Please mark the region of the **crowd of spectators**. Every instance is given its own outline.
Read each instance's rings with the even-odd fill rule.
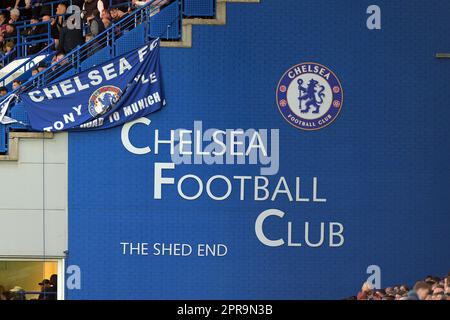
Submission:
[[[21,37],[29,40],[21,43],[22,57],[24,50],[26,56],[34,55],[45,49],[55,53],[51,63],[63,60],[65,55],[85,43],[90,41],[112,25],[126,17],[132,11],[150,2],[156,13],[175,0],[147,0],[143,1],[131,0],[65,0],[61,1],[55,0],[0,0],[0,69],[17,57],[18,30]],[[47,63],[41,62],[32,71],[32,77],[48,67]],[[92,54],[102,46],[94,42],[88,54]],[[7,87],[0,87],[0,99],[8,93]],[[21,81],[14,81],[12,85],[13,90],[21,85]],[[6,55],[10,59],[3,59]]]
[[[133,10],[149,2],[158,9],[168,5],[174,0],[148,0],[144,1],[128,0],[69,0],[55,4],[55,0],[0,0],[0,47],[0,61],[3,55],[14,54],[13,50],[17,41],[17,28],[20,27],[20,34],[32,36],[30,43],[26,48],[27,55],[32,55],[51,45],[53,50],[65,54],[95,37],[116,22],[122,19]],[[79,26],[73,27],[75,22],[69,20],[75,15],[79,15]],[[48,36],[50,28],[50,39]]]
[[[41,286],[40,287],[40,292],[37,293],[38,296],[37,299],[29,299],[32,300],[57,300],[57,275],[53,274],[49,279],[45,279],[37,285]],[[28,292],[20,286],[15,286],[7,291],[4,286],[0,285],[0,301],[5,300],[27,300],[27,295],[32,295],[36,296],[36,292]]]
[[[429,275],[424,279],[416,282],[412,288],[405,284],[401,285],[397,285],[383,289],[373,289],[369,283],[364,283],[360,291],[356,297],[352,297],[349,299],[366,300],[441,300],[450,300],[450,273],[445,277],[438,277]]]

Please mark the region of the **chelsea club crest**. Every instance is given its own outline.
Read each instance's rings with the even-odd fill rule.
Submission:
[[[121,89],[117,87],[113,86],[103,86],[94,91],[90,97],[88,105],[88,110],[92,117],[97,117],[103,115],[109,111],[119,100],[122,93]]]
[[[299,129],[304,130],[319,130],[331,124],[338,116],[342,108],[343,102],[343,90],[339,80],[333,72],[328,68],[322,65],[310,62],[311,63],[303,63],[292,67],[285,73],[279,82],[277,89],[277,102],[279,111],[287,122]]]

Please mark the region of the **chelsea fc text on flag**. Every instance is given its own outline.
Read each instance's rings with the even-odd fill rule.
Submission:
[[[36,131],[65,131],[106,129],[120,125],[159,110],[165,105],[165,101],[159,54],[159,39],[151,43],[127,54],[118,57],[112,60],[84,71],[76,76],[70,77],[42,88],[35,88],[29,92],[23,93],[20,97],[22,102],[25,106],[32,129]]]

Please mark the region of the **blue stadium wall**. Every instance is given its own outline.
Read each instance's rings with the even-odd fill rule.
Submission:
[[[434,59],[435,52],[450,50],[450,41],[443,31],[450,29],[450,3],[443,1],[375,1],[382,8],[382,30],[368,31],[366,9],[373,1],[347,0],[264,0],[258,5],[228,4],[228,24],[222,27],[194,26],[192,49],[163,49],[161,57],[168,105],[163,111],[150,115],[151,125],[136,125],[131,132],[131,141],[138,146],[153,145],[155,130],[165,139],[177,128],[194,129],[194,121],[202,121],[203,129],[279,129],[280,166],[278,174],[269,177],[272,192],[280,176],[285,176],[293,190],[296,176],[301,177],[303,194],[311,197],[313,176],[319,180],[319,195],[328,198],[326,203],[290,202],[284,194],[274,201],[255,201],[249,184],[243,201],[239,201],[238,183],[233,183],[233,193],[225,201],[214,201],[204,194],[194,202],[182,199],[174,186],[163,186],[163,200],[154,200],[154,168],[156,162],[171,162],[168,146],[162,146],[159,154],[134,155],[125,149],[121,141],[121,128],[98,132],[72,133],[69,137],[69,252],[67,264],[80,266],[82,273],[82,290],[66,290],[67,299],[337,299],[355,294],[367,277],[366,268],[371,265],[380,266],[382,286],[412,282],[429,274],[446,274],[450,265],[448,246],[450,218],[449,212],[450,114],[450,61]],[[346,96],[341,113],[335,122],[323,129],[311,132],[299,130],[285,121],[279,113],[275,98],[277,84],[284,72],[294,65],[310,61],[320,63],[333,70],[341,82]],[[210,243],[226,244],[229,252],[223,257],[122,255],[121,242]],[[178,165],[163,175],[177,179],[187,174],[195,174],[205,181],[212,176],[260,175],[260,165],[203,165]],[[265,232],[272,238],[287,238],[287,223],[291,220],[294,240],[303,241],[303,247],[267,247],[255,236],[255,220],[262,211],[273,208],[286,212],[283,219],[272,217],[265,222]],[[311,222],[311,238],[317,241],[320,222],[338,222],[344,225],[345,244],[338,248],[328,247],[328,240],[319,248],[307,247],[302,239],[304,222]],[[186,183],[186,193],[195,193],[194,184]],[[217,184],[215,193],[224,193],[224,186]]]

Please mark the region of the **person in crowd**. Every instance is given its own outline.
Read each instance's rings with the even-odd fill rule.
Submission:
[[[38,68],[33,68],[31,74],[32,72],[32,75],[33,77],[37,75],[39,73]]]
[[[64,59],[65,55],[63,52],[59,52],[53,57],[52,61],[52,65],[58,62],[60,62],[59,64],[52,67],[52,70],[55,70],[60,66],[64,65],[68,63],[67,59]]]
[[[126,13],[121,10],[117,8],[111,8],[110,11],[110,15],[112,19],[112,22],[115,23],[119,21],[125,17],[126,17],[127,13]]]
[[[57,17],[56,18],[56,26],[58,27],[58,31],[59,30],[64,27],[66,23],[65,20],[65,16],[67,13],[67,5],[64,3],[59,3],[56,9],[56,13]]]
[[[8,91],[6,87],[2,86],[1,88],[0,86],[0,97],[4,97],[5,96],[8,94]]]
[[[57,20],[48,15],[44,15],[42,18],[42,22],[45,22],[50,23],[50,35],[51,39],[53,39],[55,44],[55,48],[59,48],[59,40],[60,32],[57,25]],[[43,33],[46,34],[48,33],[48,25],[42,25],[43,29],[45,29]],[[45,47],[49,43],[45,44],[45,42],[43,47]]]
[[[6,39],[6,37],[12,37],[16,36],[16,32],[15,32],[16,30],[13,24],[6,24],[4,33],[3,33]]]
[[[34,25],[33,26],[25,31],[25,34],[33,37],[33,40],[37,40],[42,37],[39,35],[45,36],[44,34],[46,33],[43,27],[46,27],[43,25],[36,25],[40,21],[36,18],[31,18],[30,23]],[[28,46],[28,50],[27,53],[31,55],[35,54],[42,50],[45,46],[45,43],[39,42],[41,43],[37,43],[33,42]]]
[[[104,9],[101,16],[102,17],[102,21],[105,27],[105,29],[108,29],[111,25],[111,16],[108,9]]]
[[[4,32],[5,29],[7,24],[7,17],[5,13],[0,13],[0,33]]]
[[[20,13],[19,9],[15,8],[10,10],[10,17],[9,24],[14,24],[20,21]]]
[[[361,290],[356,297],[359,300],[441,300],[450,300],[450,289],[449,284],[450,280],[450,276],[441,278],[433,276],[427,276],[422,281],[417,281],[412,290],[410,290],[407,284],[390,286],[385,289],[372,289],[372,286],[368,282],[364,283]]]
[[[50,298],[47,300],[56,300],[57,298],[57,291],[58,285],[57,276],[56,274],[52,274],[50,278],[50,285],[49,292],[51,293],[48,298]]]
[[[87,24],[89,28],[89,33],[94,37],[101,33],[105,30],[105,27],[100,16],[100,12],[96,9],[94,9],[91,15],[87,17]]]
[[[59,37],[59,50],[67,54],[68,53],[77,47],[83,44],[85,41],[82,30],[80,29],[72,28],[68,28],[68,26],[66,26],[61,29]]]
[[[110,20],[111,20],[111,16],[109,11],[108,9],[104,9],[101,15],[102,19],[105,18],[109,19]]]
[[[50,280],[46,279],[44,279],[39,285],[41,288],[41,292],[39,295],[38,300],[49,300],[49,298],[51,294],[47,294],[49,291],[50,293],[51,287]]]
[[[103,24],[106,30],[107,29],[112,25],[110,18],[105,17],[103,18],[102,19]]]
[[[49,67],[45,64],[46,63],[40,62],[38,65],[37,70],[38,68],[38,73],[42,72],[43,71]]]
[[[5,288],[1,285],[0,286],[0,301],[5,300],[7,300],[6,293],[6,292]],[[0,89],[1,91],[1,87]]]
[[[10,290],[9,295],[9,300],[26,300],[26,293],[24,289],[19,286],[15,286],[14,288]]]
[[[90,41],[94,38],[92,34],[91,33],[87,33],[85,37],[85,41],[86,43]]]
[[[423,281],[418,281],[414,286],[413,290],[417,295],[420,300],[427,300],[430,292],[430,286],[427,282]]]
[[[8,41],[4,40],[6,41],[4,45],[4,51],[6,55],[11,53],[12,57],[12,59],[15,59],[16,55],[15,51],[14,53],[13,50],[15,45],[13,41],[11,40]]]
[[[357,300],[372,300],[373,296],[373,291],[371,285],[367,282],[365,282],[362,287],[360,292],[359,292],[357,296]]]
[[[100,14],[100,18],[102,13],[104,9],[104,5],[102,0],[85,0],[84,3],[83,8],[84,16],[85,18],[89,18],[93,13],[96,8]]]
[[[21,86],[22,82],[20,80],[16,79],[14,81],[13,79],[12,85],[12,89],[15,90],[19,88]]]

